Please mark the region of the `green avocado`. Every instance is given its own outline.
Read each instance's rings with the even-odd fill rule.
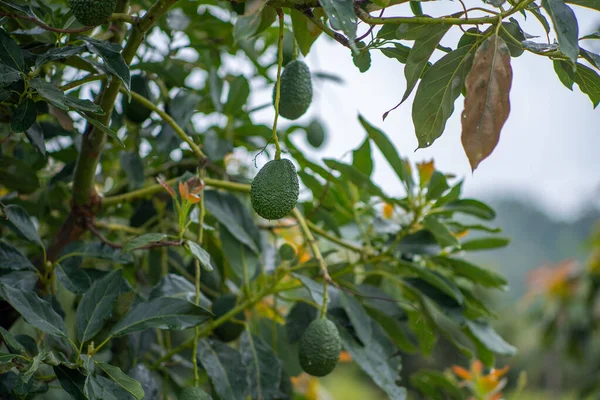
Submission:
[[[217,327],[213,333],[223,342],[230,342],[238,338],[244,330],[244,324],[235,322],[230,320]],[[212,311],[214,314],[214,320],[218,319],[233,309],[236,305],[237,301],[237,297],[232,294],[226,294],[216,299],[212,305]],[[234,319],[241,321],[245,321],[246,320],[244,312],[240,312],[234,316]]]
[[[184,389],[179,397],[179,400],[212,400],[211,396],[201,389],[197,387],[189,387]]]
[[[97,26],[106,23],[115,10],[116,4],[116,0],[69,0],[70,7],[76,19],[82,24],[86,26]]]
[[[124,114],[128,120],[137,124],[141,124],[147,119],[148,119],[152,111],[139,102],[132,99],[130,103],[127,95],[122,96],[122,106]],[[131,77],[131,91],[139,94],[145,98],[151,101],[151,93],[148,78],[142,75],[135,75]]]
[[[294,120],[302,116],[308,109],[312,101],[313,94],[310,70],[303,61],[295,60],[288,63],[281,76],[279,109],[280,115],[290,120]],[[273,103],[275,103],[276,90],[273,91]]]
[[[257,214],[266,219],[271,220],[276,220],[284,217],[290,213],[296,205],[299,194],[299,182],[295,167],[289,159],[271,160],[261,168],[251,184],[251,202],[253,207]]]
[[[321,377],[327,375],[332,372],[338,362],[341,351],[341,343],[338,330],[333,322],[327,319],[315,319],[307,328],[300,340],[299,347],[299,359],[302,369],[307,373],[313,376]]]
[[[307,140],[310,145],[315,148],[319,148],[323,144],[325,137],[325,131],[322,124],[318,120],[314,120],[306,127],[306,134]]]

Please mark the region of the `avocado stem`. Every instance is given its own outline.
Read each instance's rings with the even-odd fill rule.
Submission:
[[[278,63],[276,85],[274,107],[275,105],[275,115],[273,125],[273,135],[272,137],[276,147],[275,161],[281,159],[281,150],[278,138],[277,131],[277,125],[279,114],[280,93],[281,79],[281,73],[283,61],[283,47],[284,25],[284,15],[282,9],[278,7],[277,12],[279,19],[279,27],[278,50]]]

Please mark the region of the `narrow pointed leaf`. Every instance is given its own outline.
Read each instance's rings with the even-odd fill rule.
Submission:
[[[11,245],[5,242],[0,241],[0,270],[9,270],[13,271],[26,270],[34,270],[33,264],[17,249]]]
[[[213,271],[213,266],[212,268],[210,254],[196,242],[189,240],[186,242],[188,251],[191,253],[193,257],[197,259],[202,267],[205,271],[209,272]]]
[[[88,400],[84,393],[85,376],[77,370],[68,368],[64,366],[61,365],[53,367],[54,372],[59,382],[65,391],[75,400]]]
[[[64,321],[54,310],[51,304],[37,296],[34,292],[25,291],[16,288],[12,288],[0,283],[0,294],[14,309],[18,311],[25,320],[30,324],[44,332],[51,335],[63,337],[67,337]]]
[[[247,376],[247,369],[243,363],[241,354],[236,350],[219,341],[203,339],[198,341],[197,357],[202,364],[216,392],[221,399],[245,399],[249,390]]]
[[[572,63],[576,62],[579,52],[578,39],[579,35],[577,19],[572,9],[562,0],[542,0],[542,5],[550,16],[558,39],[560,51],[571,59]]]
[[[458,241],[445,224],[441,222],[436,218],[432,216],[428,216],[423,220],[423,224],[427,230],[428,230],[435,236],[436,240],[440,245],[442,247],[454,246],[458,246]]]
[[[35,123],[37,116],[37,112],[35,102],[29,98],[25,98],[18,106],[14,112],[11,118],[11,130],[15,132],[23,132],[27,130]]]
[[[576,70],[574,80],[578,85],[581,91],[588,95],[593,104],[594,108],[596,108],[600,102],[600,77],[597,72],[590,68],[582,64],[578,63],[576,65]]]
[[[105,323],[112,313],[114,303],[122,292],[123,285],[122,281],[123,279],[121,270],[115,270],[99,280],[95,281],[84,295],[81,302],[78,307],[76,315],[77,336],[80,342],[85,342],[91,339],[101,330]]]
[[[8,34],[4,29],[0,29],[0,62],[16,70],[24,72],[24,59],[21,50],[18,45]]]
[[[129,400],[134,398],[129,393],[112,380],[99,375],[89,375],[85,381],[84,392],[88,400]]]
[[[490,155],[498,143],[502,127],[508,117],[510,110],[509,94],[512,83],[512,69],[510,63],[510,52],[502,38],[494,35],[485,40],[476,52],[471,70],[466,80],[466,90],[464,110],[462,114],[462,143],[473,170],[475,170],[481,161]]]
[[[138,400],[142,400],[144,397],[144,391],[142,388],[141,384],[134,379],[125,374],[121,369],[115,366],[101,362],[97,362],[97,366],[105,372],[108,377],[109,377],[122,388],[132,395]]]
[[[141,303],[136,306],[115,325],[111,331],[111,336],[119,336],[151,328],[179,330],[194,327],[206,321],[212,316],[211,312],[201,307],[199,307],[183,299],[175,298],[162,297],[150,301],[146,303]]]
[[[345,33],[349,40],[352,49],[356,50],[355,42],[357,25],[357,19],[354,7],[354,2],[351,0],[322,0],[320,4],[323,8],[330,21],[334,26],[338,27]]]
[[[125,243],[123,247],[123,252],[129,252],[136,249],[144,246],[148,244],[162,241],[168,237],[166,234],[158,233],[148,233],[132,239]]]
[[[31,242],[42,245],[40,237],[35,226],[26,210],[22,207],[18,205],[9,205],[4,208],[4,210],[6,217],[11,224],[13,229],[23,237]]]
[[[272,400],[278,398],[281,373],[281,363],[272,348],[259,337],[253,336],[246,330],[240,340],[240,351],[243,362],[247,370],[251,399],[268,400]]]
[[[510,356],[515,355],[517,351],[515,347],[505,341],[488,323],[484,322],[467,320],[466,325],[471,334],[484,346],[489,350],[497,354]]]
[[[120,45],[94,39],[87,36],[80,37],[86,44],[89,51],[101,57],[104,62],[104,66],[108,72],[114,75],[121,80],[125,88],[129,91],[130,89],[130,71],[121,54],[122,49]]]

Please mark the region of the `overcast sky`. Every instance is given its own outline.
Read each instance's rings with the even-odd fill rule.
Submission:
[[[321,116],[330,131],[327,144],[316,152],[301,139],[297,143],[316,158],[325,157],[339,158],[364,140],[365,134],[357,119],[359,112],[373,124],[385,131],[403,156],[407,156],[413,161],[434,159],[439,169],[465,178],[465,193],[474,196],[518,193],[534,200],[542,207],[558,218],[570,218],[600,197],[600,111],[594,110],[591,101],[575,85],[572,92],[562,85],[554,73],[552,63],[549,59],[526,52],[520,57],[512,59],[513,81],[511,96],[511,114],[502,131],[500,142],[492,155],[481,163],[473,175],[460,141],[460,119],[464,98],[460,96],[455,104],[455,112],[447,124],[444,134],[430,148],[418,150],[411,117],[412,97],[382,122],[382,114],[398,102],[405,89],[403,65],[382,55],[379,51],[372,51],[372,64],[369,71],[362,73],[353,65],[349,50],[327,38],[319,38],[306,60],[312,71],[325,71],[342,75],[346,84],[315,83],[316,99],[305,119]],[[379,152],[375,150],[375,180],[389,193],[401,193],[397,180]],[[575,7],[579,22],[581,36],[597,30],[600,25],[600,19],[593,20],[595,12]],[[452,12],[459,10],[456,2],[437,2],[433,4],[423,3],[425,13]],[[530,34],[540,35],[544,32],[534,18],[525,21],[519,16],[520,25]],[[456,26],[447,34],[442,43],[455,46],[461,32]],[[385,15],[411,15],[409,10],[400,6],[388,11]],[[272,116],[272,109],[259,114],[259,119],[268,124]],[[257,105],[271,94],[267,93],[255,100]],[[532,40],[544,42],[545,36]]]

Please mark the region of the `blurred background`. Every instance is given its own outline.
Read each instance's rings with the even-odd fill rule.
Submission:
[[[497,367],[510,366],[504,399],[578,399],[590,380],[600,380],[599,340],[594,340],[588,314],[600,311],[598,305],[585,305],[575,285],[579,273],[589,267],[593,255],[595,230],[600,227],[600,112],[594,109],[588,97],[575,86],[571,92],[559,82],[549,60],[526,52],[521,57],[512,59],[514,77],[511,95],[511,112],[495,152],[472,173],[460,141],[460,116],[463,98],[458,99],[443,136],[429,148],[418,150],[411,117],[411,98],[382,121],[382,114],[397,104],[405,88],[404,72],[401,64],[377,51],[372,52],[371,68],[362,74],[354,65],[349,51],[328,38],[317,41],[307,60],[312,72],[344,76],[343,84],[321,79],[315,82],[316,100],[305,119],[322,116],[328,129],[327,143],[318,151],[308,145],[300,133],[295,143],[315,159],[323,157],[350,158],[350,152],[364,140],[364,132],[357,119],[358,112],[388,134],[402,155],[418,162],[434,160],[440,170],[464,179],[465,194],[490,202],[497,212],[496,224],[512,242],[507,248],[482,255],[476,260],[507,275],[510,285],[508,291],[495,299],[498,316],[496,329],[520,350],[516,357],[497,360]],[[306,390],[307,398],[322,399],[381,399],[385,398],[357,368],[348,364],[337,369],[335,373],[320,381],[307,379],[294,382]],[[424,366],[442,370],[455,363],[469,369],[457,353],[442,342],[432,356],[425,361],[405,355],[402,376],[405,384],[416,369]],[[383,160],[381,154],[375,149],[375,181],[389,193],[401,193],[393,172]],[[579,22],[580,36],[600,30],[600,21],[592,20],[592,12],[574,6]],[[518,16],[519,23],[528,34],[541,36],[536,41],[548,41],[539,23]],[[435,3],[435,13],[454,12],[459,7],[455,2]],[[270,87],[258,92],[253,101],[257,106],[270,100]],[[455,44],[462,31],[453,28],[441,43]],[[273,118],[270,108],[256,114],[267,126]],[[394,15],[411,15],[408,6],[394,7]],[[590,50],[600,51],[600,45],[588,40]],[[424,13],[428,12],[427,3],[423,3]]]

